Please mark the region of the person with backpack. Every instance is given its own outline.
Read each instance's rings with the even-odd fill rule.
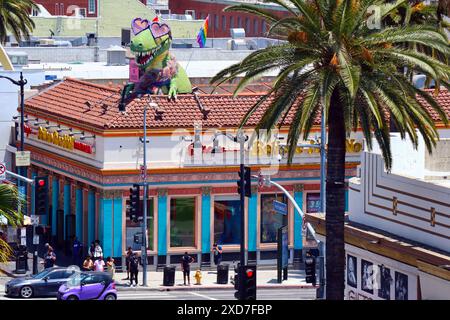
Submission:
[[[130,277],[131,275],[130,282],[130,287],[133,286],[133,279],[135,281],[135,285],[134,286],[137,286],[138,284],[138,271],[139,264],[137,256],[134,252],[130,257],[130,263],[129,261],[130,267]]]
[[[183,272],[184,285],[186,285],[186,277],[188,280],[188,285],[190,285],[190,265],[193,261],[194,263],[194,258],[189,255],[186,251],[182,258],[181,264]]]

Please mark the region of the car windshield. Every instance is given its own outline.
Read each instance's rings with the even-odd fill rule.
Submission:
[[[76,272],[71,276],[69,277],[67,283],[66,281],[66,286],[69,287],[75,287],[80,286],[82,280],[84,280],[88,275]]]
[[[37,274],[32,276],[32,278],[37,279],[41,279],[45,277],[50,271],[53,271],[50,269],[46,269]]]

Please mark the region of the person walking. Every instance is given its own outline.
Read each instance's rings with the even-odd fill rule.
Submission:
[[[49,245],[47,249],[47,252],[44,257],[44,268],[51,268],[55,265],[56,259],[56,255],[54,252],[53,248]]]
[[[213,245],[213,249],[214,261],[215,265],[219,265],[221,263],[222,259],[222,247],[221,245],[217,245],[217,243],[214,243]]]
[[[81,244],[78,239],[77,237],[74,237],[73,243],[72,256],[72,264],[79,266],[80,266],[81,250]]]
[[[131,278],[130,279],[130,287],[133,286],[133,279],[135,281],[135,285],[134,286],[137,286],[138,284],[138,268],[139,262],[138,264],[138,259],[135,253],[132,253],[130,257],[130,274]]]
[[[96,240],[95,243],[94,256],[94,260],[96,260],[100,258],[101,257],[103,257],[103,253],[102,248],[100,245],[100,241],[98,240]]]
[[[82,269],[84,270],[82,271],[92,271],[94,267],[94,264],[90,256],[87,256],[83,263]]]
[[[127,275],[127,277],[123,280],[129,280],[130,278],[130,259],[133,252],[131,247],[128,247],[125,260]]]
[[[105,263],[102,256],[100,256],[94,263],[94,271],[102,272],[104,271]]]
[[[183,275],[184,285],[186,285],[186,277],[188,280],[188,285],[190,285],[190,265],[193,261],[194,263],[194,258],[189,255],[186,251],[182,258],[181,264],[183,272]]]
[[[115,272],[115,268],[114,259],[111,257],[107,257],[106,268],[107,266],[107,270],[110,274],[111,272],[112,279],[114,279]]]

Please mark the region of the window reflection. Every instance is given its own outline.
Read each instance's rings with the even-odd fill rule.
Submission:
[[[225,245],[240,244],[241,224],[241,218],[240,201],[235,197],[219,196],[215,198],[214,205],[214,242]]]

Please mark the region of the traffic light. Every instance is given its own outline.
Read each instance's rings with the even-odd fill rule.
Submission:
[[[309,253],[305,259],[305,266],[306,282],[308,283],[312,283],[314,286],[316,283],[316,262],[315,257],[310,254]]]
[[[47,215],[48,211],[49,204],[48,201],[48,177],[36,177],[34,186],[35,190],[35,215]]]
[[[256,266],[242,266],[244,267],[239,267],[238,278],[239,279],[236,286],[236,278],[235,281],[235,289],[237,286],[238,290],[235,294],[235,297],[239,300],[256,300],[256,290],[257,286],[256,275]]]
[[[251,168],[249,167],[244,167],[244,174],[242,177],[242,173],[243,172],[239,171],[239,175],[240,179],[237,183],[238,189],[238,194],[241,194],[241,181],[243,178],[244,182],[244,192],[245,196],[250,198],[251,196]]]
[[[129,201],[130,201],[129,208],[129,212],[130,220],[131,220],[136,223],[139,221],[139,217],[141,216],[140,203],[140,186],[136,184],[135,183],[131,189],[130,187],[130,192]]]

